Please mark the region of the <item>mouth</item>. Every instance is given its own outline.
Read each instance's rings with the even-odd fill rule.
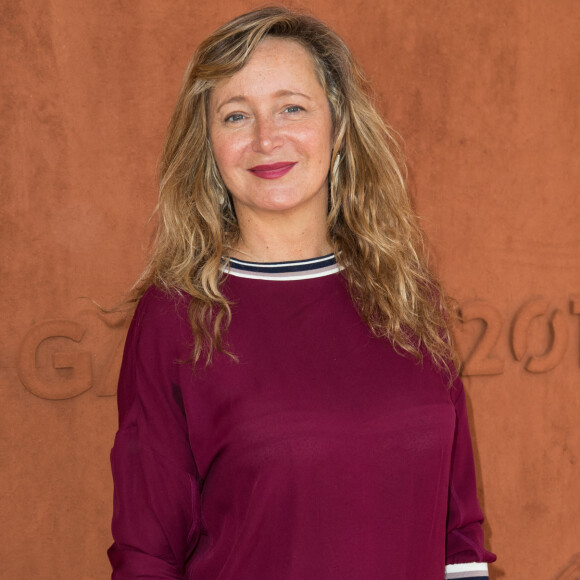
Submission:
[[[281,177],[288,173],[296,164],[296,162],[278,162],[272,164],[260,165],[250,168],[249,171],[256,176],[263,179],[276,179]]]

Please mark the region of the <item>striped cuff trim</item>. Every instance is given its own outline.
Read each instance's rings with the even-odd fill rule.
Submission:
[[[481,580],[489,580],[488,569],[487,563],[465,563],[463,564],[457,564],[447,565],[445,568],[445,579],[448,580],[462,579]]]

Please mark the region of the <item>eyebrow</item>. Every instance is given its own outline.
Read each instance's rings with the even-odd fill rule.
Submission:
[[[286,97],[299,96],[307,99],[308,100],[313,100],[310,96],[298,91],[287,90],[283,89],[276,92],[273,96],[275,98]],[[216,112],[219,112],[221,108],[229,104],[241,102],[242,103],[249,101],[247,97],[243,95],[236,95],[227,100],[222,103],[217,107]]]

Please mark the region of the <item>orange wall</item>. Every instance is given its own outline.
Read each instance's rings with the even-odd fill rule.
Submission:
[[[580,273],[579,130],[580,4],[575,0],[487,0],[420,0],[334,2],[315,0],[311,8],[345,38],[373,81],[380,109],[406,140],[412,190],[439,269],[449,290],[463,306],[465,321],[457,333],[465,354],[477,343],[466,377],[489,546],[499,557],[493,578],[573,579],[580,575]],[[99,315],[84,295],[111,305],[123,295],[142,268],[150,230],[145,221],[155,205],[155,169],[164,133],[186,64],[196,44],[222,21],[257,4],[240,0],[208,2],[141,0],[137,2],[49,0],[2,1],[0,41],[0,165],[2,269],[0,375],[2,394],[0,577],[12,580],[99,580],[107,577],[112,485],[107,460],[116,427],[115,376],[124,321]]]

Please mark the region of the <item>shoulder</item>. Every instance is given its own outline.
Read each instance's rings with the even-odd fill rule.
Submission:
[[[166,290],[152,285],[145,292],[138,302],[133,318],[129,336],[140,343],[145,342],[164,343],[168,345],[176,342],[183,343],[183,341],[190,342],[191,332],[188,311],[191,298],[188,294],[174,290]]]
[[[176,292],[168,292],[158,288],[150,287],[139,300],[126,338],[117,394],[120,424],[126,426],[133,424],[137,420],[138,410],[137,401],[154,401],[158,405],[165,393],[171,393],[171,385],[178,381],[180,362],[187,360],[192,344],[192,335],[187,315],[189,301],[186,296]]]
[[[438,364],[430,352],[422,345],[418,346],[422,356],[420,367],[428,376],[432,377],[434,383],[438,389],[445,393],[449,401],[455,406],[465,398],[465,394],[464,385],[458,369],[453,360],[446,359],[443,364]]]
[[[139,325],[146,321],[149,324],[159,324],[163,326],[179,323],[188,319],[188,309],[192,298],[187,294],[174,289],[170,290],[164,289],[154,286],[150,286],[139,300],[134,317]]]

